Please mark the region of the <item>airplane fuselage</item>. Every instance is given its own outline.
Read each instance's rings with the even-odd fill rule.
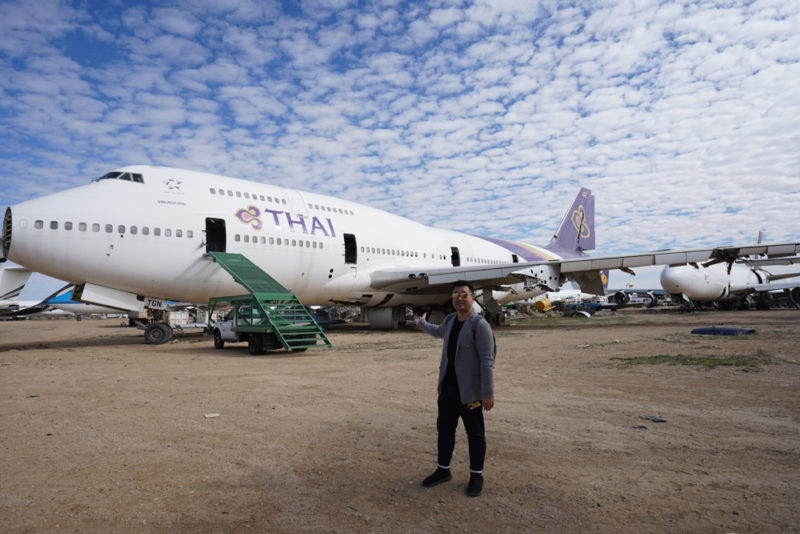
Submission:
[[[428,269],[458,265],[487,265],[560,258],[544,248],[490,239],[431,227],[364,205],[319,194],[205,173],[150,166],[128,166],[90,184],[17,204],[7,210],[4,222],[3,253],[14,262],[47,275],[78,285],[90,283],[142,296],[200,303],[212,298],[243,293],[242,287],[205,254],[210,251],[228,251],[245,255],[309,305],[354,304],[373,306],[423,305],[443,303],[443,294],[393,294],[370,289],[370,273],[391,268]],[[514,299],[534,297],[539,291],[513,295]]]

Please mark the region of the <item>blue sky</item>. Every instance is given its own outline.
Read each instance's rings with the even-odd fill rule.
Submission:
[[[753,242],[761,229],[769,242],[800,239],[800,3],[783,1],[719,2],[528,2],[516,0],[479,2],[403,2],[190,0],[182,2],[75,1],[37,0],[0,2],[0,206],[85,183],[120,165],[143,163],[190,168],[327,193],[381,208],[439,227],[536,243],[546,243],[581,185],[591,188],[596,196],[598,254]]]

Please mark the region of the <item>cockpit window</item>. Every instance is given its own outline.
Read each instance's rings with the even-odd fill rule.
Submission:
[[[117,179],[126,181],[130,181],[140,183],[144,183],[142,174],[116,171],[112,171],[95,180],[98,181],[108,179]]]

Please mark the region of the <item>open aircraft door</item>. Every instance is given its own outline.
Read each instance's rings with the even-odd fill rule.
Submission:
[[[226,252],[226,234],[225,221],[224,219],[206,218],[205,230],[206,236],[206,252]]]
[[[453,267],[459,267],[461,264],[460,253],[458,247],[452,246],[451,247],[451,263]]]

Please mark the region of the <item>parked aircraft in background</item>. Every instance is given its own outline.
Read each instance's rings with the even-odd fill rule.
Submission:
[[[73,300],[73,291],[69,290],[49,299],[46,303],[49,307],[74,314],[79,320],[83,316],[91,315],[114,314],[127,313],[127,311],[109,307]]]
[[[17,300],[32,273],[29,269],[4,265],[0,273],[0,311],[19,304]]]
[[[457,279],[469,280],[481,290],[480,306],[499,317],[500,304],[531,298],[546,291],[556,291],[568,280],[576,281],[585,293],[603,294],[600,270],[694,262],[764,253],[770,257],[796,255],[800,249],[800,242],[597,257],[588,257],[584,251],[595,248],[594,195],[583,187],[562,221],[553,239],[544,247],[434,228],[364,205],[314,193],[199,172],[152,166],[128,166],[109,173],[89,184],[14,205],[6,210],[3,225],[3,255],[21,265],[77,285],[78,299],[95,304],[136,311],[142,309],[147,298],[205,303],[210,298],[244,293],[241,286],[206,253],[231,252],[243,254],[297,296],[306,306],[360,305],[372,328],[393,328],[405,315],[406,307],[440,309],[450,301],[450,284]]]
[[[786,267],[799,261],[796,257],[775,259],[741,259],[730,262],[718,263],[713,262],[666,266],[661,274],[661,284],[664,290],[675,296],[676,302],[682,302],[691,307],[701,304],[713,304],[725,307],[751,308],[756,307],[768,307],[773,293],[782,290],[794,305],[800,307],[800,280],[794,280],[778,283],[776,281],[800,276],[800,269]]]
[[[609,301],[620,307],[635,306],[654,307],[659,304],[659,296],[663,297],[665,292],[662,290],[647,290],[625,289],[616,291],[608,296]]]
[[[0,302],[0,318],[27,316],[43,312],[51,308],[48,301],[65,291],[70,285],[68,284],[45,298],[40,300],[19,300],[18,297],[33,272],[29,269],[17,267],[5,267],[0,274],[0,289],[2,289],[4,298]]]

